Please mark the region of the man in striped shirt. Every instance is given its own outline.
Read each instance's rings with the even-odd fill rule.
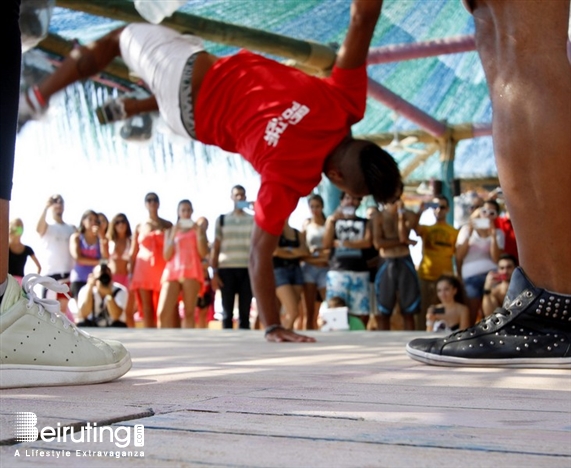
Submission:
[[[250,308],[252,297],[252,293],[248,268],[249,264],[251,235],[254,221],[253,216],[245,212],[243,208],[250,205],[246,200],[246,190],[240,185],[235,185],[231,191],[231,198],[234,203],[234,209],[229,213],[221,215],[217,219],[215,229],[215,238],[211,258],[211,264],[213,271],[212,284],[214,289],[220,289],[222,298],[223,314],[223,328],[233,328],[233,313],[236,295],[238,295],[239,313],[239,329],[250,329]]]

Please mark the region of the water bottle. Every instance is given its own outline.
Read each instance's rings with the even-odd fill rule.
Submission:
[[[179,8],[186,3],[186,0],[135,0],[134,3],[135,7],[141,16],[150,23],[158,24],[166,17],[170,16]]]

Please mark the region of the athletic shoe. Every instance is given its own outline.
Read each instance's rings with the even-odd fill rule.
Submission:
[[[9,274],[7,288],[0,305],[0,388],[71,385],[79,385],[106,382],[119,378],[131,368],[131,360],[128,351],[118,342],[100,340],[79,329],[64,315],[60,313],[60,304],[55,300],[39,298],[32,289],[38,284],[56,292],[67,293],[68,287],[49,277],[43,277],[34,274],[25,276],[22,282],[22,289]]]
[[[522,269],[518,268],[514,271],[503,306],[471,328],[456,332],[444,338],[415,339],[405,347],[410,358],[429,364],[447,366],[527,367],[532,368],[571,368],[571,296],[557,294],[535,287],[525,275]]]
[[[124,106],[124,98],[114,98],[108,100],[100,107],[96,108],[96,115],[99,123],[103,125],[127,119],[127,115]]]

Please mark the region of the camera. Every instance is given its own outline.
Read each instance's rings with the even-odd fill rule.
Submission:
[[[237,209],[251,209],[253,204],[253,202],[244,200],[240,200],[235,203]]]
[[[356,212],[356,208],[352,206],[341,207],[341,211],[344,216],[354,216]]]
[[[112,280],[110,274],[106,272],[104,272],[100,274],[100,276],[96,279],[104,286],[108,286],[110,285]]]
[[[487,218],[476,218],[472,220],[473,225],[475,229],[489,229],[490,227],[490,220]]]
[[[186,229],[190,229],[194,226],[195,222],[190,219],[179,219],[178,224],[181,228]]]

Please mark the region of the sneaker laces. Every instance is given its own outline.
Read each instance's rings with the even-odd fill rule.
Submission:
[[[34,304],[38,307],[38,315],[42,316],[47,312],[51,315],[50,322],[55,323],[58,318],[62,320],[64,329],[72,328],[76,336],[80,333],[89,336],[88,334],[78,328],[66,315],[61,313],[60,304],[57,300],[38,297],[34,290],[35,285],[40,285],[50,290],[59,293],[63,293],[68,299],[72,299],[68,294],[69,289],[67,285],[59,282],[53,278],[36,274],[27,274],[22,281],[22,287],[25,292],[28,299],[27,308],[32,308]]]
[[[462,330],[459,330],[449,335],[449,338],[454,337],[460,334],[467,333],[480,329],[487,330],[492,323],[496,325],[500,323],[502,319],[512,314],[512,312],[502,307],[499,307],[490,315],[484,318],[472,326]]]

